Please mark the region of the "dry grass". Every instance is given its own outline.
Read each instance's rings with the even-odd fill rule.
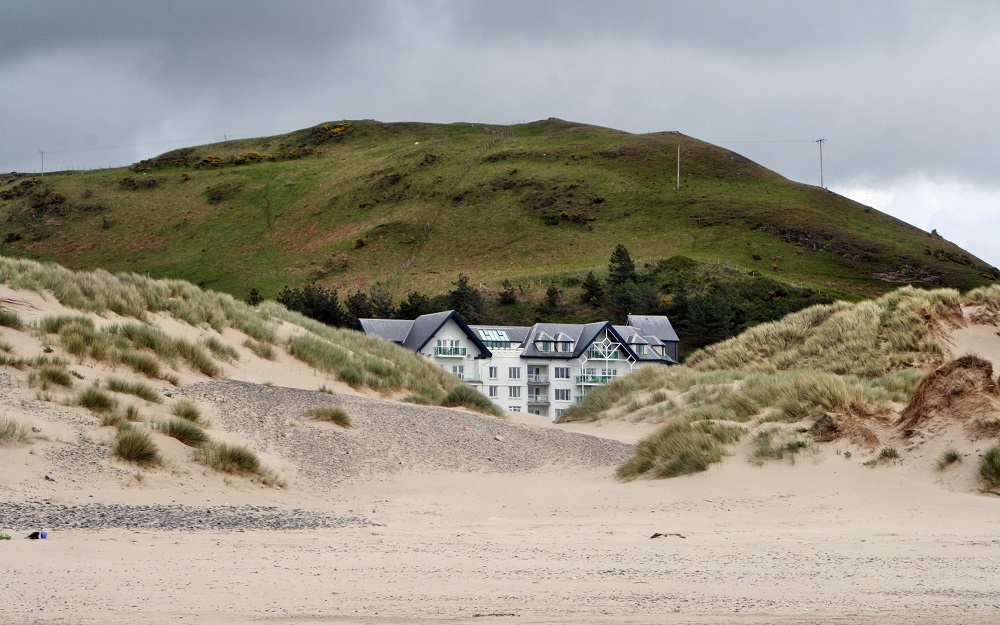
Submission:
[[[320,421],[330,422],[345,428],[351,427],[351,420],[349,414],[341,406],[328,405],[312,408],[306,411],[305,416],[313,420]]]
[[[171,408],[171,413],[177,416],[192,423],[202,423],[203,417],[196,404],[187,399],[180,399],[175,402]]]
[[[129,394],[153,403],[162,403],[163,399],[152,387],[138,380],[126,380],[119,378],[109,378],[106,382],[106,386],[110,391],[118,393]]]
[[[701,370],[733,369],[771,372],[805,367],[837,374],[874,378],[902,368],[940,364],[943,350],[936,337],[942,326],[962,322],[961,302],[958,292],[950,289],[927,291],[905,286],[876,300],[855,303],[837,302],[833,304],[816,306],[791,314],[778,321],[757,326],[733,338],[695,352],[686,361],[689,366]]]
[[[0,445],[12,445],[27,443],[30,437],[28,428],[16,419],[4,415],[0,420]]]

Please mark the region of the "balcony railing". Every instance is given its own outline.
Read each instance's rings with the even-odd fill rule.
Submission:
[[[574,402],[577,403],[578,403],[584,399],[585,395],[575,395],[574,398]]]
[[[620,359],[620,351],[617,349],[599,349],[598,348],[587,350],[586,355],[588,359]]]
[[[615,378],[615,376],[611,376],[581,375],[576,377],[576,384],[606,384]]]
[[[528,405],[547,405],[550,403],[548,399],[547,395],[527,395],[527,401]]]
[[[434,356],[467,356],[467,348],[463,347],[450,347],[438,346],[434,348]]]
[[[480,374],[468,373],[463,373],[459,374],[454,374],[462,380],[468,383],[480,383],[482,382]]]
[[[527,375],[527,384],[549,384],[549,379],[547,375]]]

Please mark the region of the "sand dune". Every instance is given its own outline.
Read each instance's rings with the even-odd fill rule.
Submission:
[[[972,474],[977,452],[989,445],[947,428],[913,446],[902,461],[871,469],[846,456],[850,442],[813,446],[791,464],[750,465],[740,446],[726,462],[700,474],[663,481],[615,482],[612,471],[650,426],[610,422],[556,427],[524,415],[505,421],[460,410],[407,405],[351,389],[283,354],[267,362],[242,347],[243,336],[229,329],[221,335],[240,355],[217,381],[185,370],[179,387],[163,384],[159,391],[195,401],[209,419],[212,437],[250,446],[286,481],[285,489],[213,471],[190,460],[191,449],[157,434],[167,460],[164,468],[140,469],[117,460],[108,451],[112,430],[77,405],[38,400],[23,371],[5,367],[0,376],[0,397],[6,413],[39,430],[30,444],[0,448],[0,531],[14,532],[15,540],[0,542],[0,621],[7,623],[602,623],[992,623],[1000,610],[997,499],[979,492]],[[1000,338],[992,326],[969,325],[949,335],[953,356],[972,351],[993,362],[1000,360]],[[29,320],[63,311],[50,298],[6,289],[0,301]],[[304,409],[327,402],[347,408],[356,426],[347,430],[303,418]],[[0,338],[24,354],[44,347],[33,334],[0,327]],[[958,444],[967,456],[954,470],[939,472],[933,464],[944,447]],[[197,341],[202,330],[159,316],[156,324]],[[88,382],[111,373],[93,362],[72,366]],[[20,538],[43,522],[52,531],[45,541]],[[152,415],[166,406],[142,405]]]

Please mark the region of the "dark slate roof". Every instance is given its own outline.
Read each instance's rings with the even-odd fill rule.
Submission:
[[[627,321],[629,325],[637,329],[640,335],[657,337],[664,342],[679,342],[678,336],[674,330],[668,318],[662,315],[628,315]]]
[[[358,319],[359,330],[368,335],[373,335],[398,344],[402,344],[406,338],[413,324],[413,320],[375,319]]]
[[[450,310],[420,316],[412,322],[412,326],[410,330],[402,344],[413,351],[418,352],[427,344],[447,321],[454,320],[473,343],[480,350],[482,358],[490,358],[492,354],[482,341],[477,333],[468,326],[454,310]]]

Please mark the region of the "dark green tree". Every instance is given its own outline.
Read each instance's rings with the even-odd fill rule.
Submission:
[[[504,279],[501,284],[501,290],[498,295],[498,304],[502,306],[511,305],[517,303],[517,295],[515,287],[509,279]]]
[[[596,277],[593,271],[589,271],[583,283],[583,292],[581,298],[582,302],[592,307],[597,308],[602,305],[604,297],[604,290],[602,284]]]
[[[256,288],[251,288],[247,296],[246,301],[248,305],[256,307],[258,305],[264,300],[264,298],[260,291]]]
[[[331,326],[346,327],[350,325],[349,316],[340,304],[338,292],[318,285],[308,285],[295,289],[285,286],[277,297],[277,301],[289,309]]]
[[[628,282],[638,283],[639,279],[635,264],[631,258],[629,253],[623,244],[618,244],[609,259],[609,275],[607,280],[610,287],[613,289]]]
[[[384,284],[380,282],[376,282],[370,290],[369,299],[372,310],[372,317],[382,319],[390,319],[397,318],[398,312],[393,302],[392,298]]]
[[[400,302],[398,312],[399,318],[412,320],[422,315],[434,312],[431,300],[425,295],[419,292],[415,291],[409,293],[406,299]]]
[[[367,318],[373,318],[374,316],[372,304],[367,294],[363,292],[357,292],[348,296],[346,302],[346,308],[351,318],[352,326],[358,319]]]
[[[453,290],[449,292],[447,300],[449,308],[456,311],[462,319],[468,323],[478,323],[485,311],[485,302],[481,293],[474,287],[470,285],[468,276],[460,274]]]

